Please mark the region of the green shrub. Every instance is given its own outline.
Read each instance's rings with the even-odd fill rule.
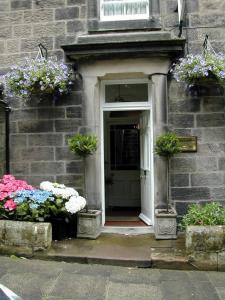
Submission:
[[[159,136],[156,141],[155,151],[158,155],[163,156],[169,157],[175,154],[180,152],[180,144],[179,139],[175,133],[171,132],[167,132]]]
[[[225,207],[221,206],[219,203],[215,202],[211,202],[204,205],[197,204],[193,204],[189,206],[187,214],[183,217],[181,224],[181,228],[184,229],[189,225],[225,225]]]
[[[70,150],[76,154],[82,157],[85,157],[94,153],[97,149],[97,137],[93,135],[85,135],[77,134],[70,138],[68,140],[68,145]]]

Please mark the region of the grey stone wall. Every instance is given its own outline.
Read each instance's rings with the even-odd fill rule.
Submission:
[[[0,108],[0,176],[2,176],[4,174],[5,170],[5,113],[3,108],[1,106]]]
[[[221,201],[225,201],[225,177],[225,167],[224,163],[225,157],[225,116],[224,112],[225,104],[225,99],[224,94],[219,87],[213,86],[200,90],[197,95],[186,94],[183,92],[185,88],[182,84],[179,85],[173,81],[170,83],[169,104],[169,127],[180,135],[189,136],[197,136],[197,153],[182,153],[175,155],[171,162],[172,171],[170,180],[171,184],[171,197],[174,201],[179,215],[182,215],[186,210],[189,203],[196,202],[202,202],[214,200]]]
[[[224,163],[225,157],[225,99],[224,92],[218,87],[212,86],[191,94],[185,91],[186,87],[172,80],[169,84],[169,128],[181,135],[190,135],[197,136],[198,142],[198,149],[197,153],[184,153],[177,155],[173,158],[171,163],[172,169],[170,178],[171,190],[171,198],[174,202],[180,216],[185,213],[189,204],[195,202],[205,202],[214,200],[224,203],[225,197]],[[223,25],[225,21],[224,11],[225,5],[225,1],[197,0],[186,1],[186,8],[185,25],[183,31],[183,36],[186,37],[186,53],[201,53],[203,49],[202,45],[206,34],[209,34],[209,39],[215,51],[225,52],[225,46],[224,41],[225,33]],[[177,35],[177,29],[173,29],[176,24],[176,14],[174,11],[176,7],[176,0],[172,1],[163,1],[162,13],[166,16],[163,23],[166,30],[171,30]]]
[[[12,99],[11,102],[13,109],[10,115],[10,133],[11,154],[10,161],[11,173],[18,177],[27,179],[32,185],[37,185],[43,180],[49,180],[61,182],[74,186],[79,189],[82,185],[82,173],[81,169],[82,165],[80,159],[74,155],[70,153],[67,147],[67,138],[77,132],[83,129],[84,123],[82,109],[83,102],[82,91],[82,86],[77,82],[71,93],[60,99],[57,103],[53,103],[52,99],[44,99],[38,104],[36,100],[31,104],[24,105],[17,99]],[[80,32],[84,31],[86,26],[86,0],[77,1],[67,0],[11,0],[0,0],[0,73],[5,73],[12,64],[20,63],[26,57],[36,57],[38,49],[38,43],[42,43],[47,47],[49,56],[56,55],[60,60],[64,55],[60,45],[75,43],[77,37]],[[0,153],[2,162],[3,152],[3,145],[2,141],[3,137],[2,127],[0,123],[0,134],[1,144]],[[2,163],[0,169],[0,174],[3,174]]]

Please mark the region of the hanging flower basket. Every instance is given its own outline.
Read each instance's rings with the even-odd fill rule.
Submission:
[[[179,82],[184,82],[190,87],[195,86],[206,86],[210,84],[218,84],[225,87],[225,55],[221,53],[216,54],[216,53],[205,52],[202,54],[194,55],[190,54],[183,58],[179,59],[179,62],[173,66],[172,71],[176,80]]]
[[[5,75],[1,77],[1,80],[5,86],[5,94],[8,96],[19,96],[24,100],[28,100],[34,95],[43,95],[48,94],[60,96],[61,95],[68,92],[69,88],[72,83],[71,78],[72,74],[68,67],[62,62],[57,62],[57,60],[52,58],[47,59],[43,57],[33,59],[26,59],[26,61],[23,65],[11,67],[11,71]]]

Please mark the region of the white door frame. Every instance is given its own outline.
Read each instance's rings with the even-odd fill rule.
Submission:
[[[102,227],[105,223],[105,180],[104,147],[104,111],[130,111],[134,110],[145,111],[143,110],[149,111],[151,123],[151,137],[153,137],[153,128],[152,105],[152,98],[153,94],[152,89],[152,82],[147,79],[126,79],[122,80],[102,80],[100,83],[100,115],[101,137],[101,181],[102,217]],[[105,103],[105,84],[127,84],[130,83],[148,83],[148,101],[144,102],[123,102]],[[153,146],[153,142],[151,142],[151,153],[150,157],[151,165],[151,195],[150,195],[152,203],[152,207],[154,207],[154,181]],[[151,221],[154,226],[154,211],[152,211]]]

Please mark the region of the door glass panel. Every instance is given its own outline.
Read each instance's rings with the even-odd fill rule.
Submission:
[[[140,166],[140,154],[139,129],[137,124],[131,125],[110,125],[110,156],[111,170],[139,170]]]
[[[148,101],[148,85],[147,83],[145,84],[122,84],[106,85],[105,88],[105,99],[106,103],[119,102],[144,102]]]

